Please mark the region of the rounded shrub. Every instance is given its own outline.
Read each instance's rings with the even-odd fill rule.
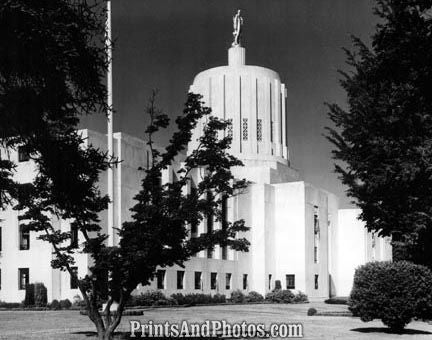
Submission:
[[[242,291],[238,290],[234,290],[231,294],[231,301],[234,303],[241,303],[245,302],[245,296]]]
[[[308,309],[307,314],[308,316],[312,316],[317,314],[317,310],[314,308],[312,307]]]
[[[252,303],[255,302],[261,302],[265,299],[264,298],[260,293],[253,291],[251,291],[246,297],[246,302]]]
[[[265,299],[270,302],[277,303],[291,303],[293,302],[295,297],[293,293],[289,290],[274,290],[274,291],[267,293]]]
[[[72,305],[72,304],[69,299],[64,299],[66,300],[61,300],[59,303],[61,309],[70,309]]]
[[[24,306],[34,306],[35,304],[35,285],[31,283],[29,284],[27,284],[25,288],[25,293]]]
[[[399,262],[374,262],[361,266],[356,270],[354,278],[354,283],[348,303],[350,312],[355,316],[359,316],[364,323],[378,318],[394,332],[401,332],[406,325],[414,318],[423,319],[428,319],[432,318],[432,273],[428,268],[405,261]]]
[[[300,291],[297,291],[299,292],[295,294],[292,302],[295,303],[307,303],[309,302],[308,297],[306,294]]]
[[[47,289],[43,283],[38,282],[34,284],[34,301],[36,306],[41,307],[45,307],[47,304]]]
[[[55,310],[59,310],[61,308],[60,305],[59,301],[55,299],[51,302],[50,307],[50,309]]]

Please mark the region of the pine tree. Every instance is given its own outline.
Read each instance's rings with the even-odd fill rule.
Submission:
[[[335,128],[328,128],[327,138],[335,145],[334,158],[339,161],[335,168],[344,183],[348,188],[347,193],[362,211],[360,218],[366,223],[366,228],[381,235],[392,237],[395,259],[408,259],[432,267],[432,93],[432,24],[429,16],[432,1],[404,0],[378,0],[375,9],[380,21],[372,38],[371,49],[359,39],[353,36],[354,51],[346,50],[348,64],[351,72],[340,71],[343,77],[341,84],[347,94],[348,100],[346,108],[333,104],[328,105],[330,118],[335,124]]]

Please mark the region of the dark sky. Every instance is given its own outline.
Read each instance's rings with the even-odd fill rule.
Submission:
[[[116,41],[113,63],[114,95],[114,129],[142,138],[146,123],[144,109],[152,89],[159,89],[158,105],[173,118],[181,113],[187,91],[195,75],[202,70],[227,63],[227,51],[232,41],[232,18],[237,8],[241,8],[244,19],[244,32],[242,44],[246,49],[246,63],[270,68],[279,73],[287,88],[288,135],[292,166],[300,171],[306,181],[344,197],[344,189],[333,172],[333,161],[330,154],[331,146],[323,136],[325,126],[330,125],[323,102],[345,103],[345,95],[338,83],[337,69],[345,67],[342,47],[350,47],[350,33],[368,42],[377,20],[372,13],[373,1],[365,0],[157,0],[119,0],[112,3],[113,37]],[[82,125],[102,132],[106,132],[106,123],[102,116],[84,119]],[[162,143],[170,137],[167,133],[159,138]],[[344,198],[341,204],[347,208],[349,200]]]

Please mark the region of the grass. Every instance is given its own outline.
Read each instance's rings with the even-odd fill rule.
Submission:
[[[361,340],[378,339],[394,339],[396,335],[387,333],[383,325],[380,321],[365,323],[356,318],[340,316],[306,316],[307,308],[313,307],[323,313],[342,312],[347,310],[345,305],[330,305],[322,303],[288,305],[277,304],[237,305],[224,305],[151,309],[145,311],[143,316],[128,316],[124,317],[118,331],[124,334],[129,331],[129,320],[136,320],[146,322],[151,320],[155,323],[168,321],[180,323],[183,319],[193,322],[202,322],[206,320],[225,320],[229,322],[244,322],[265,323],[267,327],[272,323],[290,322],[303,324],[305,339],[357,339]],[[0,311],[0,339],[13,340],[17,339],[60,340],[94,339],[94,327],[87,316],[80,315],[78,311],[65,311]],[[404,340],[431,339],[432,325],[416,321],[408,325],[407,331],[403,334],[397,335],[397,339]]]

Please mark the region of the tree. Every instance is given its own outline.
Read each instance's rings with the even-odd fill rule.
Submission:
[[[377,0],[375,14],[379,16],[380,21],[372,38],[372,47],[368,48],[360,39],[353,37],[354,51],[346,50],[348,64],[351,68],[351,73],[340,71],[343,77],[340,83],[347,93],[348,101],[346,110],[337,104],[329,104],[329,116],[336,127],[327,129],[327,137],[336,147],[333,153],[334,158],[341,162],[334,167],[348,189],[347,193],[362,211],[360,217],[366,224],[366,228],[382,236],[392,236],[395,259],[407,259],[432,267],[432,118],[432,91],[432,22],[429,15],[432,1]]]

